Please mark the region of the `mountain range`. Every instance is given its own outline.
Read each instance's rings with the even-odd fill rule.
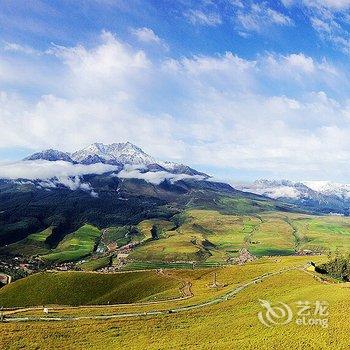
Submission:
[[[129,142],[123,143],[114,143],[110,144],[94,143],[83,149],[71,153],[50,149],[35,153],[25,158],[24,160],[31,160],[64,161],[76,164],[83,164],[87,165],[101,163],[117,166],[120,171],[125,165],[135,166],[141,168],[145,171],[149,171],[154,172],[163,171],[175,174],[198,175],[208,178],[207,174],[198,171],[186,165],[177,163],[158,160],[147,154],[139,147]]]
[[[0,176],[0,246],[24,239],[30,234],[51,227],[53,231],[48,245],[54,246],[65,236],[88,222],[100,228],[123,225],[132,225],[149,218],[163,218],[177,220],[176,216],[190,208],[204,208],[234,213],[245,212],[258,212],[267,208],[277,208],[276,201],[252,194],[239,191],[227,184],[208,180],[210,176],[183,164],[160,161],[148,155],[140,148],[129,142],[108,144],[95,143],[81,150],[70,153],[51,149],[36,153],[16,163],[4,166]],[[289,210],[288,206],[281,205],[278,210]]]
[[[350,185],[337,183],[326,181],[312,181],[296,182],[288,180],[270,180],[262,179],[256,181],[251,184],[244,184],[234,185],[235,188],[245,192],[254,193],[274,199],[280,200],[284,202],[291,203],[300,207],[318,211],[316,212],[349,215],[350,209]]]
[[[249,185],[237,185],[233,187],[228,184],[214,181],[206,174],[183,164],[160,161],[147,154],[140,148],[129,142],[108,144],[95,143],[83,149],[70,153],[57,150],[47,150],[33,154],[22,161],[2,167],[0,174],[0,246],[26,238],[30,234],[51,227],[53,231],[49,245],[54,246],[65,236],[88,222],[100,228],[123,225],[134,225],[145,219],[152,218],[177,220],[178,215],[191,208],[206,209],[239,215],[256,214],[262,211],[270,210],[325,214],[334,213],[349,215],[350,199],[350,186],[323,182],[303,182],[259,180]]]

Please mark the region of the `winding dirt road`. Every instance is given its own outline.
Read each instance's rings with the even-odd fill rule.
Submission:
[[[181,307],[177,307],[167,310],[158,310],[143,312],[120,313],[104,315],[88,316],[71,316],[49,317],[30,316],[26,317],[7,317],[9,314],[4,315],[3,322],[17,322],[40,321],[54,322],[55,321],[67,321],[90,320],[103,320],[123,318],[128,318],[148,316],[153,316],[184,312],[195,309],[204,308],[208,307],[212,305],[227,301],[249,286],[260,282],[268,278],[293,270],[301,269],[297,267],[284,269],[271,273],[266,273],[238,286],[222,295],[213,299],[199,303]],[[190,285],[185,284],[183,291],[188,296],[183,296],[181,299],[193,297],[190,289]],[[28,308],[19,310],[16,312],[24,311],[37,310],[40,308]],[[99,305],[104,308],[112,307],[112,305]],[[88,308],[85,306],[82,306],[73,308],[80,309]],[[121,305],[126,306],[126,303]],[[114,306],[122,306],[120,305],[113,305]],[[140,302],[138,305],[142,305]]]

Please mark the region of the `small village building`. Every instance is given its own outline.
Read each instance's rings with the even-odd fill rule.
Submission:
[[[128,253],[120,253],[118,254],[117,255],[117,259],[122,260],[126,259],[129,255]]]
[[[3,284],[7,284],[11,283],[12,277],[6,274],[2,273],[0,273],[0,283]]]

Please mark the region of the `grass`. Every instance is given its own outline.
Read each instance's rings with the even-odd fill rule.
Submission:
[[[50,227],[38,233],[32,234],[28,236],[28,240],[36,242],[40,242],[44,243],[52,233],[52,227]]]
[[[222,207],[221,212],[223,213],[241,215],[247,215],[256,214],[265,211],[271,210],[275,210],[275,206],[272,201],[266,200],[261,200],[261,201],[244,198],[221,197],[218,204]]]
[[[246,245],[246,243],[253,232],[261,221],[256,217],[229,215],[224,215],[214,211],[205,211],[193,210],[187,213],[189,219],[181,228],[181,232],[200,232],[200,228],[202,228],[203,239],[206,239],[214,245],[215,249],[225,252],[224,258],[231,256],[236,256],[239,250]]]
[[[49,248],[46,243],[46,241],[52,233],[52,227],[48,227],[48,228],[40,232],[30,235],[26,238],[15,243],[9,245],[0,249],[1,251],[16,255],[31,256],[48,253],[49,252]]]
[[[143,262],[133,261],[125,265],[124,270],[135,270],[156,269],[191,269],[195,266],[191,263],[183,262],[179,262],[169,263],[160,261],[158,262]]]
[[[289,223],[284,220],[277,217],[268,217],[263,219],[263,222],[261,222],[255,231],[248,243],[249,248],[248,248],[251,253],[257,256],[276,255],[289,255],[294,253],[295,244],[294,241],[293,230]]]
[[[112,243],[116,243],[118,247],[129,243],[130,241],[131,240],[129,236],[128,237],[130,231],[129,226],[123,226],[117,227],[119,226],[115,227],[109,227],[106,232],[105,232],[101,241],[102,244],[107,245]]]
[[[6,307],[53,305],[87,305],[125,303],[130,303],[147,299],[158,294],[167,292],[168,295],[179,296],[179,283],[177,280],[161,276],[152,271],[146,272],[138,272],[107,274],[103,274],[71,271],[73,272],[48,272],[38,273],[22,279],[0,289],[0,305]]]
[[[166,220],[154,219],[148,219],[150,220],[145,220],[139,223],[138,227],[144,239],[148,239],[152,237],[150,232],[153,225],[157,226],[160,233],[160,236],[163,236],[167,231],[171,231],[174,227],[174,224],[171,222]]]
[[[212,210],[187,210],[179,228],[164,230],[159,240],[155,241],[146,241],[132,252],[130,259],[139,262],[170,262],[174,261],[189,262],[208,262],[225,263],[228,259],[239,256],[241,248],[246,248],[249,252],[258,257],[265,256],[277,256],[292,255],[303,250],[310,250],[316,253],[324,253],[330,250],[350,251],[350,217],[313,216],[301,214],[271,211],[260,212],[252,215],[225,214]],[[144,231],[149,231],[152,224],[143,222]],[[247,200],[239,204],[244,207]],[[268,202],[262,204],[269,206]]]
[[[320,255],[308,257],[291,255],[298,251],[308,249],[314,252],[325,252],[329,249],[333,250],[350,251],[350,219],[346,217],[316,216],[301,214],[259,210],[247,212],[247,202],[230,203],[239,214],[225,214],[211,210],[188,210],[182,218],[180,227],[174,229],[169,221],[156,221],[161,227],[161,239],[154,241],[147,240],[130,254],[131,259],[125,268],[130,270],[151,269],[164,269],[165,276],[161,276],[152,271],[139,271],[108,275],[78,272],[32,275],[36,280],[23,279],[0,290],[0,302],[6,305],[79,304],[93,304],[113,302],[127,303],[123,305],[109,307],[54,310],[54,315],[79,316],[166,310],[209,301],[260,275],[284,269],[284,273],[270,277],[243,290],[230,300],[203,308],[176,314],[99,321],[95,320],[84,320],[73,322],[49,322],[17,323],[0,324],[1,337],[0,348],[9,349],[61,348],[66,349],[113,349],[127,347],[131,349],[229,349],[348,349],[350,326],[346,318],[350,311],[350,286],[345,283],[324,284],[311,275],[297,269],[286,271],[290,267],[302,266],[311,259],[317,263],[327,259]],[[283,326],[267,327],[258,322],[257,313],[262,310],[258,299],[287,303],[297,315],[297,301],[326,301],[329,305],[329,327],[299,326],[294,322]],[[127,304],[141,301],[165,299],[178,296],[179,281],[191,281],[193,297],[185,300],[172,301],[168,300],[156,305]],[[246,248],[254,254],[263,258],[242,266],[216,266],[237,254],[241,248]],[[149,238],[149,231],[155,221],[147,220],[137,225],[143,238]],[[213,280],[214,271],[221,286],[217,289],[209,287]],[[23,315],[42,315],[42,311],[26,311]],[[198,268],[192,270],[193,264],[189,261],[195,261]],[[272,257],[261,256],[280,255]]]
[[[78,264],[78,267],[85,271],[95,271],[110,265],[111,259],[111,257],[109,256],[105,256],[98,258],[94,258],[80,264]]]
[[[142,221],[136,226],[121,226],[109,227],[105,232],[101,239],[100,246],[102,246],[104,251],[110,244],[119,247],[128,244],[132,242],[141,242],[151,238],[151,234],[150,232],[153,225],[157,226],[159,230],[159,235],[162,236],[166,231],[170,230],[175,226],[172,222],[164,220],[156,219],[151,219]]]
[[[251,201],[247,199],[228,199],[223,197],[219,199],[228,207],[234,206],[237,212],[246,213],[242,214],[223,213],[213,210],[189,210],[183,213],[179,219],[176,228],[173,222],[159,219],[151,219],[142,221],[136,226],[130,226],[110,227],[103,235],[100,245],[106,247],[110,244],[116,246],[121,246],[131,242],[141,243],[131,253],[128,258],[129,264],[136,263],[170,263],[174,262],[189,263],[194,262],[201,263],[205,262],[222,264],[239,255],[242,248],[246,248],[249,252],[258,257],[291,255],[303,250],[310,250],[316,253],[339,249],[344,252],[350,251],[350,218],[344,217],[316,216],[294,213],[271,211],[271,203],[267,201]],[[44,231],[30,236],[25,240],[21,241],[6,248],[18,253],[29,255],[40,254],[47,262],[56,262],[77,261],[88,256],[93,252],[100,235],[100,230],[90,225],[86,225],[75,232],[65,237],[54,250],[50,251],[44,242],[50,234],[51,228]],[[159,228],[159,240],[152,240],[150,231],[154,224]]]
[[[350,219],[343,217],[307,217],[293,220],[300,237],[300,247],[304,249],[308,249],[316,251],[326,248],[334,251],[334,250],[338,249],[345,252],[350,250]]]
[[[86,224],[80,228],[76,231],[71,234],[67,235],[59,244],[55,250],[48,254],[40,256],[42,259],[48,262],[53,262],[60,263],[70,261],[76,261],[81,259],[87,256],[92,253],[97,242],[101,234],[99,229],[91,225]]]
[[[127,345],[128,349],[227,349],[231,348],[236,349],[348,349],[348,334],[350,326],[345,317],[350,311],[350,289],[346,283],[324,284],[300,270],[291,270],[275,276],[271,276],[260,283],[253,284],[240,292],[232,299],[200,309],[154,317],[152,316],[129,319],[98,320],[84,320],[73,322],[43,322],[17,323],[0,324],[2,348],[7,349],[24,348],[28,349],[43,348],[83,349],[110,349],[123,348]],[[171,272],[175,276],[192,280],[194,297],[190,299],[176,302],[167,302],[161,307],[166,308],[209,300],[240,284],[264,273],[304,264],[308,258],[295,256],[270,259],[261,259],[243,266],[235,266],[212,270],[188,270]],[[295,322],[298,310],[297,305],[298,300],[308,301],[312,304],[319,300],[329,302],[329,328],[317,326],[298,326]],[[260,298],[274,303],[281,302],[287,303],[292,308],[294,315],[293,322],[286,325],[267,327],[260,323],[257,316],[262,309],[259,303]],[[105,310],[78,309],[61,311],[65,314],[80,315],[91,313],[117,312],[107,309]],[[218,281],[226,285],[221,291],[208,288],[214,270],[217,274]],[[155,306],[126,305],[118,310],[124,312],[139,310],[154,310]],[[323,257],[314,257],[320,261]]]
[[[149,241],[145,244],[137,248],[130,254],[129,258],[134,260],[143,261],[163,261],[167,262],[178,261],[200,261],[209,256],[208,252],[204,249],[202,236],[189,233],[185,234],[181,234],[174,232],[165,238],[153,241]]]

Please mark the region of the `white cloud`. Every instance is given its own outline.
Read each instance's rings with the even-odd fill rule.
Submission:
[[[289,7],[293,5],[296,1],[297,0],[281,0],[281,2],[285,7]]]
[[[101,35],[101,43],[95,47],[88,49],[83,46],[79,45],[75,47],[67,47],[55,45],[51,51],[51,53],[61,60],[68,68],[68,70],[63,78],[65,82],[72,88],[84,95],[91,92],[105,94],[108,90],[109,94],[120,95],[126,99],[128,95],[128,91],[131,87],[131,82],[144,80],[143,72],[147,70],[151,64],[144,51],[134,49],[120,41],[109,32],[104,31]]]
[[[34,161],[23,161],[8,163],[0,163],[0,178],[4,179],[13,180],[17,183],[22,184],[35,184],[38,188],[49,189],[57,188],[59,186],[63,186],[73,191],[80,189],[81,190],[89,193],[93,197],[98,197],[98,193],[95,192],[90,183],[81,181],[81,176],[89,174],[101,174],[103,173],[117,170],[117,167],[104,164],[92,164],[90,165],[74,164],[62,161],[57,161],[53,162],[42,160],[36,160]],[[39,181],[35,183],[31,181]]]
[[[242,1],[240,0],[231,0],[229,1],[231,5],[241,8],[244,8],[244,5]]]
[[[301,53],[298,54],[282,55],[271,54],[261,57],[260,63],[260,67],[270,74],[272,77],[284,80],[294,81],[307,82],[306,77],[307,75],[311,79],[315,80],[319,83],[323,82],[329,85],[332,85],[332,81],[336,80],[340,78],[340,73],[338,69],[330,64],[326,59],[322,59],[322,61],[316,61],[312,58]]]
[[[51,148],[72,151],[97,141],[108,143],[128,140],[140,146],[148,153],[161,159],[179,161],[198,167],[216,166],[226,169],[283,172],[285,177],[301,174],[343,177],[350,176],[347,165],[350,158],[350,102],[346,98],[349,88],[349,79],[346,72],[323,59],[318,61],[302,53],[294,53],[283,55],[268,53],[248,60],[231,52],[210,56],[194,56],[177,59],[158,57],[156,63],[143,51],[122,42],[110,33],[103,33],[96,46],[55,47],[51,52],[54,68],[52,72],[46,73],[47,89],[50,93],[36,98],[26,98],[25,94],[4,92],[0,93],[0,148],[17,147],[39,149]],[[34,72],[38,72],[38,64],[23,58],[21,65]],[[17,73],[13,71],[8,78],[17,77]],[[45,57],[39,56],[39,62],[45,62]]]
[[[273,9],[269,7],[264,2],[260,4],[254,3],[240,10],[238,10],[235,18],[239,29],[247,31],[259,32],[263,30],[272,25],[284,26],[288,26],[293,25],[292,19],[286,15]]]
[[[140,42],[149,43],[154,43],[161,46],[166,49],[168,49],[168,45],[157,35],[156,35],[152,29],[145,27],[141,27],[143,28],[135,28],[131,29],[131,33],[137,37],[137,38]]]
[[[42,55],[43,53],[38,50],[33,49],[32,47],[28,46],[21,45],[17,43],[5,42],[4,46],[4,50],[7,51],[13,52],[17,52],[29,55]]]
[[[293,0],[295,1],[282,0],[282,1],[286,7],[294,6],[298,6],[305,16],[309,21],[311,26],[323,41],[331,44],[334,48],[343,52],[349,55],[350,53],[350,42],[348,29],[349,19],[348,11],[350,7],[350,0]]]
[[[32,184],[31,180],[40,180],[38,186],[45,189],[55,188],[59,185],[63,185],[73,191],[79,189],[91,193],[92,197],[97,197],[98,195],[88,182],[82,182],[80,177],[84,175],[93,174],[102,174],[108,172],[114,172],[112,175],[122,179],[141,179],[153,184],[158,185],[167,179],[171,184],[184,179],[205,180],[204,176],[197,175],[177,174],[172,174],[165,171],[153,172],[143,172],[141,166],[125,166],[123,170],[117,173],[118,167],[111,165],[99,163],[90,165],[76,164],[60,161],[33,160],[35,161],[22,161],[7,163],[0,163],[0,179],[14,180],[21,184]]]
[[[310,21],[312,26],[319,35],[321,39],[325,41],[330,43],[333,47],[349,55],[350,53],[350,43],[349,34],[346,28],[347,24],[345,20],[345,24],[342,15],[340,17],[336,14],[321,11],[316,13],[311,16]]]
[[[337,10],[344,10],[349,8],[350,6],[350,0],[303,0],[303,1],[306,6],[315,7],[323,7],[332,9]]]
[[[296,199],[300,198],[301,194],[295,187],[281,184],[271,184],[270,186],[266,186],[266,184],[259,185],[259,183],[255,183],[250,185],[237,185],[233,184],[233,187],[240,190],[266,196],[270,198],[276,199],[283,198],[292,198]]]
[[[44,179],[37,183],[31,181],[23,180],[17,180],[14,182],[21,184],[31,184],[36,185],[37,188],[50,190],[62,186],[66,187],[72,191],[75,191],[79,189],[86,192],[90,193],[91,197],[98,198],[98,193],[93,190],[90,183],[86,182],[82,182],[79,176],[70,177],[66,176],[61,176],[57,178],[57,177],[50,179]]]
[[[216,26],[221,24],[222,20],[219,14],[210,12],[204,12],[200,10],[196,10],[192,9],[185,13],[185,17],[193,24],[196,25],[196,24],[200,25],[209,26]]]
[[[98,164],[85,165],[81,164],[74,164],[62,161],[56,161],[54,162],[42,160],[36,160],[34,161],[24,161],[5,163],[0,163],[0,178],[9,179],[45,180],[46,179],[57,178],[60,182],[67,181],[66,183],[67,187],[73,188],[79,185],[74,185],[74,180],[66,180],[69,176],[75,178],[83,175],[92,174],[100,174],[111,171],[115,171],[117,167],[110,165],[98,163]]]
[[[205,177],[198,175],[176,174],[172,174],[164,171],[152,172],[142,172],[137,169],[124,169],[119,172],[116,176],[123,179],[141,179],[153,184],[158,185],[164,181],[167,180],[174,184],[177,181],[188,179],[199,180],[204,180]]]
[[[298,69],[299,68],[305,72],[308,73],[313,72],[315,68],[313,59],[311,57],[307,57],[303,54],[292,54],[287,57],[286,58],[287,63],[293,67]]]

